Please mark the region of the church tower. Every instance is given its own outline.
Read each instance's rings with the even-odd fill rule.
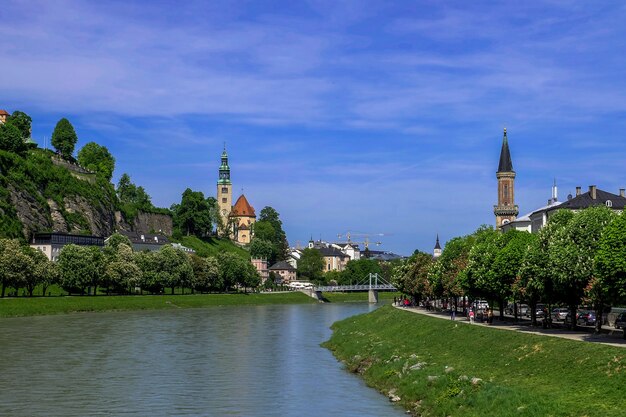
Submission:
[[[498,185],[498,203],[494,207],[494,213],[496,217],[496,228],[500,228],[504,224],[508,223],[514,220],[519,213],[518,207],[515,203],[514,196],[514,181],[516,174],[513,167],[508,143],[506,127],[504,132],[498,170],[496,174]]]
[[[437,258],[441,256],[442,252],[442,251],[439,240],[438,234],[437,233],[436,243],[433,252],[433,258]]]
[[[232,185],[230,177],[230,169],[228,163],[228,157],[225,146],[221,156],[221,164],[219,170],[219,176],[217,184],[217,201],[224,228],[228,226],[229,216],[232,209]]]

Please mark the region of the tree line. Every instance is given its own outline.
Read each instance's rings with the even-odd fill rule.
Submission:
[[[501,316],[506,302],[523,302],[530,305],[533,323],[538,302],[568,306],[572,318],[576,317],[576,309],[581,305],[591,306],[596,312],[596,331],[600,330],[604,315],[610,307],[626,303],[626,213],[619,214],[604,206],[587,208],[579,212],[559,210],[550,217],[548,223],[536,234],[514,230],[501,233],[488,226],[482,226],[470,235],[453,238],[446,245],[439,258],[433,259],[431,255],[417,252],[394,270],[393,281],[399,289],[419,300],[427,298],[447,298],[455,301],[466,296],[469,300],[486,299],[499,305]],[[571,325],[577,325],[574,318]]]
[[[6,289],[11,288],[17,295],[21,290],[32,297],[35,288],[40,287],[44,296],[50,285],[57,285],[70,294],[97,294],[99,290],[108,294],[129,294],[140,293],[163,294],[169,289],[173,294],[175,288],[188,289],[193,292],[226,292],[239,289],[257,288],[260,283],[259,274],[252,264],[241,256],[227,252],[221,253],[216,257],[204,258],[184,252],[170,245],[165,245],[158,251],[133,252],[129,239],[119,234],[114,234],[107,241],[104,248],[92,246],[65,245],[61,250],[57,262],[50,261],[41,251],[22,244],[16,239],[0,239],[0,272],[1,296],[5,297]]]

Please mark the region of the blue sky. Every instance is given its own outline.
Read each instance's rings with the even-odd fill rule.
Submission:
[[[257,211],[269,204],[280,212],[290,243],[305,242],[312,236],[329,240],[347,231],[385,234],[381,248],[408,255],[415,249],[431,252],[437,232],[443,241],[475,230],[482,223],[494,224],[493,206],[496,202],[496,172],[503,128],[507,127],[516,174],[516,199],[522,214],[546,203],[554,177],[558,180],[560,200],[579,186],[595,185],[612,193],[626,186],[624,159],[626,152],[626,5],[622,2],[573,2],[413,1],[409,2],[323,1],[284,2],[236,1],[8,1],[0,6],[0,109],[25,111],[33,117],[33,138],[42,145],[59,118],[68,117],[80,135],[77,149],[91,140],[108,147],[117,159],[115,182],[124,171],[146,188],[156,205],[170,207],[188,187],[214,196],[222,143],[227,142],[236,198],[241,188]]]

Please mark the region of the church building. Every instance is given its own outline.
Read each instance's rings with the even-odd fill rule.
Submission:
[[[494,212],[496,219],[496,229],[500,229],[503,225],[514,221],[519,213],[519,207],[515,205],[514,192],[514,182],[516,174],[513,168],[509,147],[506,128],[504,128],[503,140],[501,150],[498,170],[496,174],[498,185],[498,203],[494,207]]]
[[[217,185],[217,199],[223,231],[226,231],[232,240],[240,244],[249,244],[252,237],[252,226],[256,221],[256,216],[254,208],[250,205],[243,193],[238,199],[233,207],[232,202],[232,183],[230,177],[230,168],[228,164],[228,156],[225,146],[221,156],[221,164],[219,170],[219,175]]]

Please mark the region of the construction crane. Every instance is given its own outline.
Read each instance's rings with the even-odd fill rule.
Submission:
[[[369,249],[369,244],[375,244],[377,247],[383,243],[379,241],[374,242],[370,241],[370,237],[375,236],[385,236],[388,234],[382,233],[363,233],[347,231],[346,233],[337,235],[338,239],[342,239],[344,236],[347,240],[347,243],[350,244],[354,243],[356,244],[363,245],[365,249]],[[356,237],[362,239],[361,241],[357,241],[351,240]]]

